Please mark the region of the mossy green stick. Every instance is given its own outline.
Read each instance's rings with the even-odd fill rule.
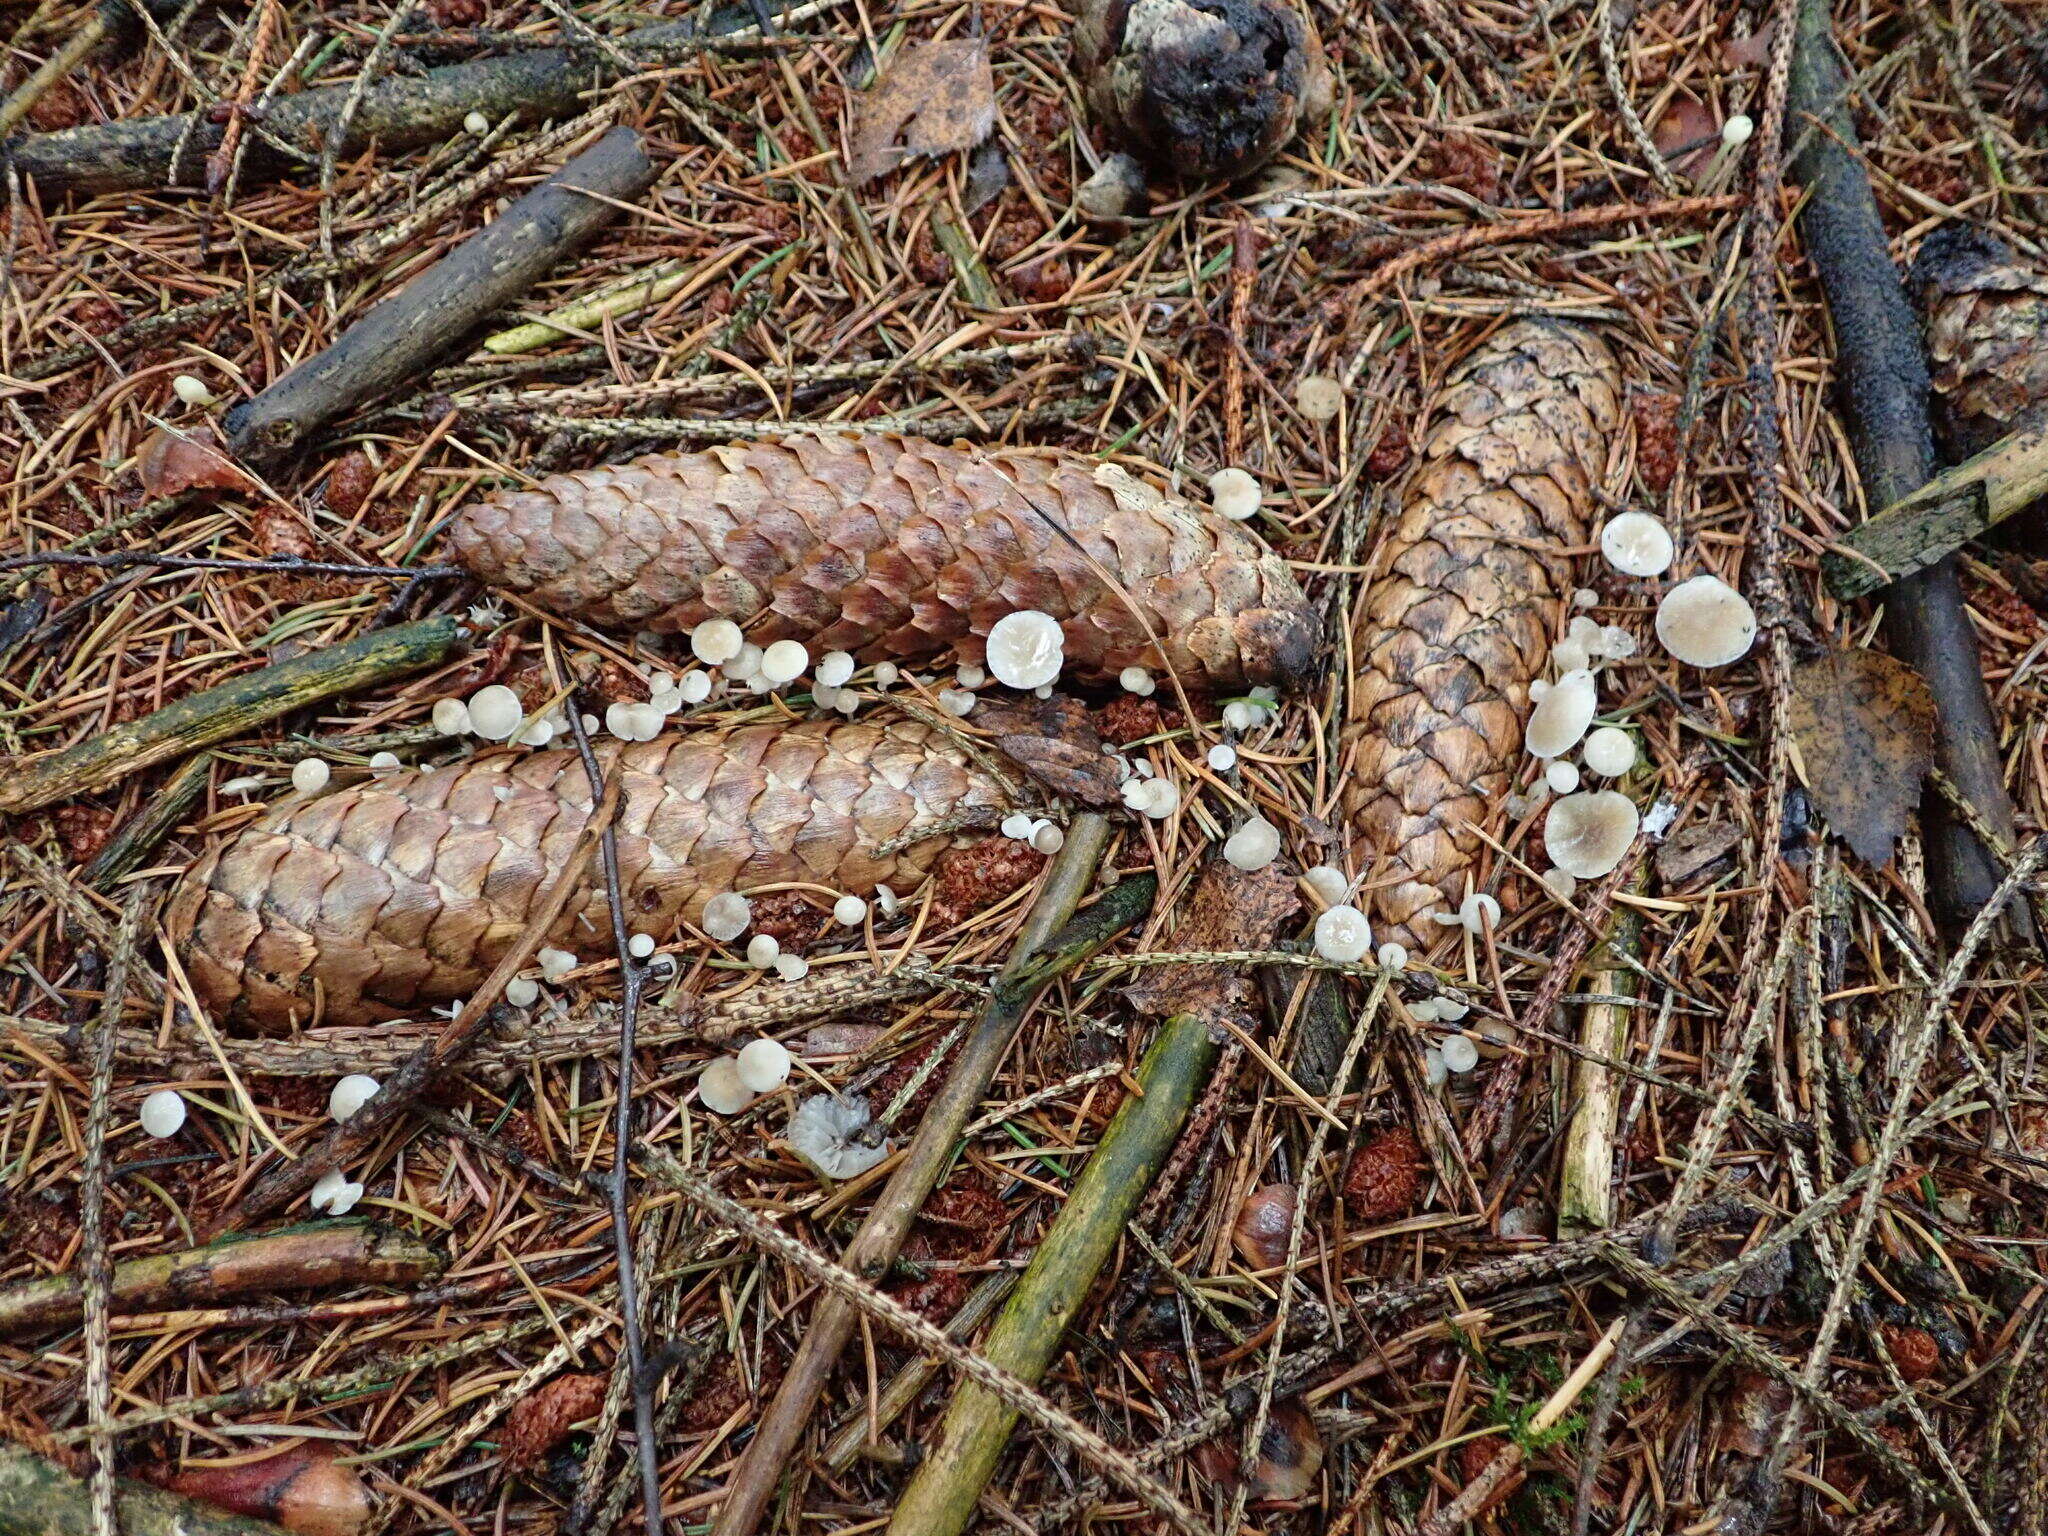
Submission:
[[[0,1536],[93,1536],[95,1525],[86,1484],[57,1465],[18,1446],[0,1440]],[[123,1480],[117,1482],[117,1524],[124,1536],[283,1536],[283,1528],[139,1483]]]
[[[134,720],[93,735],[69,748],[0,763],[0,815],[16,815],[104,788],[146,768],[231,738],[300,708],[435,666],[455,652],[463,638],[455,618],[443,616],[397,625],[247,673]]]
[[[1216,1042],[1202,1017],[1184,1012],[1166,1021],[1137,1071],[1141,1094],[1125,1099],[979,1352],[992,1363],[1034,1385],[1065,1344],[1067,1331],[1178,1134],[1217,1056]],[[919,1467],[893,1514],[888,1536],[955,1536],[967,1527],[1019,1415],[972,1381],[962,1381],[945,1416],[936,1445]]]

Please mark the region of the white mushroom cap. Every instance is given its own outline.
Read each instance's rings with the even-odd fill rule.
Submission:
[[[503,685],[491,685],[478,690],[468,701],[470,723],[475,734],[489,740],[508,740],[519,728],[524,716],[524,711],[518,696],[512,689]]]
[[[1600,545],[1603,556],[1612,567],[1623,574],[1636,577],[1650,577],[1662,574],[1671,564],[1674,546],[1670,533],[1659,520],[1645,513],[1627,512],[1610,519],[1600,531]]]
[[[1327,906],[1334,907],[1344,902],[1349,893],[1352,883],[1350,877],[1341,869],[1326,864],[1311,867],[1303,872],[1302,879],[1319,900]]]
[[[294,764],[290,777],[294,789],[301,793],[316,793],[327,786],[331,776],[330,766],[324,759],[317,757],[306,757]]]
[[[1043,855],[1049,856],[1058,852],[1064,845],[1064,832],[1062,828],[1045,822],[1034,829],[1029,839],[1030,844],[1034,850]]]
[[[751,921],[751,904],[745,897],[733,892],[724,892],[709,898],[703,907],[700,924],[707,935],[720,942],[727,942],[743,934]]]
[[[876,1133],[867,1101],[856,1095],[819,1094],[805,1100],[792,1116],[785,1133],[789,1145],[806,1164],[825,1177],[840,1180],[852,1178],[881,1162],[889,1153],[888,1141]]]
[[[557,981],[579,966],[578,957],[571,952],[551,947],[543,947],[536,952],[535,960],[545,979],[551,982]]]
[[[1302,415],[1313,422],[1327,422],[1337,415],[1343,403],[1343,390],[1338,380],[1328,375],[1308,375],[1300,379],[1296,386],[1295,402]]]
[[[337,1080],[331,1089],[328,1106],[330,1117],[338,1122],[347,1122],[381,1089],[378,1080],[366,1074],[349,1074]]]
[[[774,1039],[763,1037],[751,1042],[739,1051],[735,1059],[740,1082],[755,1094],[778,1090],[790,1077],[792,1057],[787,1048]]]
[[[1249,871],[1261,869],[1272,863],[1279,853],[1281,841],[1278,829],[1261,817],[1254,816],[1232,833],[1225,843],[1223,851],[1225,859],[1235,867]]]
[[[780,685],[789,683],[802,675],[810,664],[808,649],[799,641],[786,639],[774,642],[764,649],[761,665],[761,674],[773,684]]]
[[[1675,586],[1661,601],[1654,623],[1658,639],[1672,656],[1683,663],[1704,668],[1728,665],[1748,653],[1757,629],[1753,608],[1742,595],[1716,576],[1704,573]]]
[[[1560,756],[1576,746],[1592,721],[1597,705],[1596,687],[1591,671],[1576,668],[1560,677],[1532,712],[1525,733],[1525,745],[1532,755],[1546,759]]]
[[[1324,959],[1341,963],[1357,963],[1373,950],[1373,938],[1369,922],[1363,913],[1348,905],[1336,905],[1319,914],[1314,926],[1314,944],[1317,953]]]
[[[809,974],[810,962],[802,956],[788,953],[782,953],[777,955],[771,965],[780,979],[787,982],[799,981]]]
[[[146,1135],[157,1140],[174,1136],[187,1120],[187,1102],[176,1089],[165,1088],[154,1091],[145,1098],[140,1107],[140,1124]]]
[[[1406,967],[1409,957],[1407,948],[1400,943],[1388,942],[1379,946],[1376,956],[1377,963],[1384,969],[1391,971],[1399,971]]]
[[[747,963],[758,969],[766,969],[772,965],[780,952],[780,943],[772,934],[756,934],[749,942],[746,951]]]
[[[1476,935],[1483,935],[1486,926],[1499,924],[1502,913],[1497,899],[1487,893],[1474,893],[1464,897],[1459,910],[1459,920],[1468,931]],[[1447,1014],[1443,1017],[1457,1017]]]
[[[690,634],[691,650],[696,659],[706,665],[723,665],[739,655],[745,642],[739,626],[730,619],[716,618],[699,625]]]
[[[824,653],[819,659],[815,671],[817,682],[835,688],[845,685],[850,679],[856,669],[855,657],[842,649]]]
[[[1256,479],[1244,469],[1234,466],[1219,470],[1210,477],[1208,484],[1214,508],[1219,514],[1236,521],[1248,520],[1258,512],[1262,498],[1261,489]]]
[[[1576,893],[1578,882],[1576,878],[1562,869],[1552,868],[1541,875],[1541,882],[1556,899],[1567,902],[1571,900]]]
[[[453,736],[468,734],[472,728],[467,704],[461,698],[448,697],[437,701],[432,712],[432,723],[437,731],[444,735]]]
[[[365,1187],[362,1183],[350,1181],[341,1169],[331,1169],[317,1180],[310,1193],[309,1202],[314,1210],[336,1217],[347,1214],[363,1195]]]
[[[1030,689],[1053,683],[1059,675],[1063,663],[1064,633],[1059,622],[1047,614],[1036,610],[1023,610],[1003,616],[991,628],[984,648],[988,669],[1002,684],[1019,689]],[[884,681],[879,666],[876,673],[878,683]]]
[[[1618,777],[1628,772],[1637,761],[1637,748],[1633,738],[1619,727],[1605,726],[1592,731],[1585,740],[1583,756],[1587,770],[1604,777]]]
[[[1139,697],[1150,696],[1155,690],[1156,685],[1149,670],[1142,666],[1135,665],[1122,669],[1119,675],[1119,683],[1124,690]]]
[[[1560,798],[1549,808],[1544,827],[1545,842],[1555,867],[1576,879],[1595,879],[1610,873],[1620,862],[1637,833],[1641,818],[1633,802],[1619,792],[1609,790],[1579,793]]]
[[[529,977],[517,976],[507,982],[504,995],[507,1002],[513,1006],[521,1008],[530,1007],[539,1000],[540,987],[537,981]]]
[[[735,1115],[752,1102],[755,1095],[742,1081],[737,1061],[731,1057],[721,1057],[708,1064],[700,1076],[698,1084],[698,1098],[706,1108],[719,1115]]]
[[[1439,1048],[1444,1066],[1448,1072],[1459,1074],[1471,1071],[1478,1063],[1479,1055],[1476,1043],[1463,1033],[1446,1036]]]
[[[868,914],[868,902],[859,896],[850,894],[838,898],[833,907],[833,917],[841,926],[856,927],[863,923]]]
[[[1548,762],[1545,771],[1545,782],[1552,791],[1559,794],[1569,794],[1579,788],[1580,772],[1576,765],[1563,758],[1556,758]]]

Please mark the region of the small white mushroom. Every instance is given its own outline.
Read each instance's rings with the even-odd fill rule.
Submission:
[[[1301,378],[1296,385],[1295,402],[1302,415],[1312,422],[1323,423],[1335,418],[1341,409],[1343,398],[1342,386],[1336,378],[1326,375],[1308,375]]]
[[[1208,485],[1214,509],[1226,518],[1237,521],[1248,520],[1258,512],[1263,497],[1258,481],[1246,470],[1234,466],[1219,470],[1209,478]]]
[[[401,768],[403,762],[395,753],[388,751],[379,751],[370,757],[368,765],[373,774],[382,774]]]
[[[1576,765],[1562,758],[1550,760],[1545,769],[1545,781],[1550,790],[1558,794],[1568,794],[1579,788],[1580,772]]]
[[[433,709],[431,719],[435,729],[445,736],[457,736],[469,734],[472,728],[468,706],[461,698],[448,697],[437,701]]]
[[[1559,642],[1553,649],[1550,660],[1561,677],[1575,671],[1589,670],[1592,664],[1593,656],[1591,647],[1581,640],[1568,638]]]
[[[1424,1066],[1427,1085],[1432,1088],[1442,1087],[1447,1079],[1448,1072],[1441,1051],[1434,1046],[1424,1051]]]
[[[1754,122],[1748,115],[1736,114],[1731,116],[1724,122],[1721,133],[1723,143],[1730,147],[1738,147],[1747,142],[1754,133]]]
[[[1034,850],[1043,855],[1049,856],[1058,852],[1064,846],[1064,833],[1062,829],[1049,823],[1045,823],[1034,829],[1029,840]]]
[[[875,905],[886,919],[896,917],[900,908],[900,899],[891,887],[886,884],[878,884],[876,888]]]
[[[1466,896],[1462,902],[1459,911],[1459,919],[1468,932],[1481,936],[1489,926],[1497,926],[1501,917],[1501,909],[1498,902],[1493,896],[1483,893],[1474,893]]]
[[[865,920],[868,912],[868,902],[857,895],[848,894],[837,899],[833,908],[834,920],[845,927],[860,927]]]
[[[1635,764],[1638,755],[1635,741],[1625,730],[1611,726],[1603,726],[1592,731],[1585,739],[1583,758],[1587,769],[1600,776],[1612,778],[1626,774]]]
[[[727,1116],[738,1114],[752,1102],[755,1095],[742,1081],[736,1060],[731,1057],[720,1057],[706,1065],[698,1080],[698,1099],[705,1108],[718,1115]]]
[[[1462,1034],[1454,1034],[1446,1037],[1438,1048],[1445,1068],[1450,1073],[1461,1074],[1471,1071],[1479,1062],[1478,1046],[1471,1038]]]
[[[771,934],[757,934],[749,941],[746,951],[747,963],[757,969],[765,969],[771,966],[780,952],[780,942]]]
[[[577,956],[570,952],[552,947],[542,947],[536,952],[535,960],[545,980],[549,982],[558,982],[570,972],[576,969],[580,963]]]
[[[195,408],[204,408],[217,403],[217,398],[203,381],[189,374],[181,374],[174,377],[172,383],[173,391],[182,403]]]
[[[629,701],[617,701],[607,706],[604,717],[604,726],[607,732],[620,740],[629,741],[638,740],[639,722],[636,705]]]
[[[1248,871],[1263,869],[1272,863],[1280,851],[1281,841],[1279,830],[1262,817],[1254,816],[1234,831],[1226,841],[1223,850],[1224,858],[1235,867]]]
[[[1255,728],[1260,722],[1263,713],[1255,705],[1243,700],[1233,700],[1224,705],[1222,716],[1225,727],[1241,734]]]
[[[1757,630],[1754,612],[1746,598],[1716,576],[1704,573],[1674,587],[1660,603],[1655,622],[1656,636],[1670,654],[1683,663],[1704,668],[1723,666],[1740,659],[1750,648]]]
[[[1639,648],[1635,634],[1621,626],[1615,625],[1601,628],[1598,642],[1601,652],[1609,658],[1620,659],[1634,656]]]
[[[977,704],[977,696],[973,693],[957,689],[947,689],[941,691],[938,696],[939,705],[948,713],[957,717],[964,717],[971,713]]]
[[[1541,882],[1550,893],[1561,902],[1569,902],[1576,894],[1578,882],[1574,876],[1561,869],[1552,868],[1541,875]]]
[[[739,656],[744,645],[744,637],[738,625],[730,619],[716,618],[699,625],[690,634],[690,645],[693,656],[706,666],[720,666]]]
[[[991,628],[985,645],[986,665],[999,682],[1016,689],[1033,689],[1056,681],[1064,658],[1064,632],[1058,621],[1038,610],[1022,610],[1002,616]],[[895,679],[896,668],[885,662],[875,669],[876,683],[881,684]],[[883,667],[888,667],[888,678],[884,678]]]
[[[751,921],[751,904],[745,897],[733,892],[725,892],[713,896],[706,901],[701,914],[701,926],[707,935],[719,942],[729,942],[745,932]]]
[[[1570,794],[1554,802],[1546,816],[1544,827],[1545,843],[1555,867],[1577,879],[1595,879],[1610,873],[1620,862],[1637,833],[1641,818],[1633,802],[1614,790]]]
[[[328,1103],[329,1116],[337,1122],[347,1122],[381,1089],[378,1080],[366,1074],[343,1075],[332,1087]]]
[[[1622,574],[1634,577],[1650,577],[1660,575],[1669,568],[1673,557],[1673,543],[1670,533],[1658,519],[1641,512],[1625,512],[1609,520],[1600,532],[1601,552],[1609,565]]]
[[[1571,600],[1574,609],[1587,610],[1599,605],[1599,592],[1590,588],[1578,588],[1573,592]]]
[[[1350,877],[1341,869],[1325,864],[1311,867],[1303,872],[1302,878],[1314,895],[1328,907],[1334,907],[1346,901],[1352,883]]]
[[[956,667],[955,681],[959,687],[966,690],[975,690],[983,686],[987,680],[987,673],[982,667],[969,663],[962,663]]]
[[[759,645],[749,641],[743,643],[738,653],[728,662],[723,670],[729,678],[737,682],[761,684],[752,691],[762,692],[771,687],[762,676],[762,667],[766,651]]]
[[[518,695],[509,687],[494,684],[484,687],[471,696],[468,704],[471,727],[475,734],[488,740],[501,741],[509,739],[519,728],[525,714]]]
[[[872,675],[875,686],[885,688],[892,685],[898,681],[901,675],[900,669],[894,662],[882,661],[873,668]]]
[[[544,718],[535,718],[520,728],[513,739],[516,744],[534,747],[545,747],[555,734],[555,728],[551,722]]]
[[[785,1134],[789,1145],[806,1164],[827,1179],[846,1180],[865,1172],[888,1157],[888,1141],[875,1124],[867,1101],[856,1095],[819,1094],[805,1100],[792,1116]]]
[[[186,1100],[177,1090],[166,1088],[154,1091],[143,1100],[139,1114],[141,1128],[147,1136],[156,1139],[166,1139],[175,1135],[183,1126],[187,1118],[188,1109]]]
[[[514,1007],[523,1008],[530,1007],[538,1001],[540,994],[540,984],[531,977],[514,977],[506,986],[504,995],[507,1002]]]
[[[318,757],[306,757],[294,764],[290,777],[294,791],[306,794],[316,793],[326,787],[331,777],[330,765],[323,759]]]
[[[754,1093],[766,1093],[780,1088],[790,1077],[792,1058],[790,1052],[779,1041],[764,1037],[751,1042],[740,1050],[735,1059],[741,1083]]]
[[[1169,779],[1153,778],[1149,779],[1133,779],[1131,783],[1143,785],[1140,804],[1134,807],[1151,820],[1165,820],[1174,814],[1180,803],[1180,792],[1177,785]]]
[[[336,1217],[347,1214],[364,1194],[366,1188],[362,1183],[350,1181],[345,1173],[338,1169],[331,1169],[317,1180],[310,1193],[309,1202],[314,1210]]]
[[[1011,840],[1024,841],[1029,839],[1035,825],[1034,819],[1025,813],[1017,812],[1005,817],[1000,825],[999,830],[1002,836]]]
[[[810,665],[808,649],[799,641],[784,638],[765,647],[761,663],[761,675],[774,685],[784,685],[800,677]]]
[[[1576,669],[1563,674],[1532,711],[1525,733],[1525,744],[1532,755],[1544,759],[1557,757],[1571,750],[1584,735],[1593,718],[1597,705],[1596,687],[1591,671]]]
[[[1119,675],[1119,684],[1127,692],[1140,697],[1147,697],[1154,693],[1156,685],[1149,670],[1145,667],[1133,665],[1122,670]]]
[[[1319,914],[1314,926],[1314,947],[1323,959],[1341,963],[1356,963],[1372,952],[1373,940],[1369,922],[1363,913],[1348,905],[1335,905]]]
[[[788,982],[800,981],[810,973],[810,963],[804,956],[788,953],[780,953],[771,964],[779,979]]]
[[[627,945],[629,955],[633,958],[645,960],[652,955],[656,947],[656,941],[653,935],[646,933],[635,933],[630,936]]]
[[[489,118],[479,110],[472,110],[465,116],[463,125],[466,132],[474,136],[482,136],[489,133],[491,126]]]
[[[710,695],[712,688],[712,678],[708,672],[693,670],[685,674],[677,681],[676,693],[684,705],[702,704]]]
[[[823,685],[835,688],[843,686],[850,680],[856,668],[855,658],[847,651],[835,650],[824,654],[818,661],[815,671],[816,680]]]
[[[1388,942],[1379,946],[1376,956],[1377,964],[1387,971],[1399,971],[1405,968],[1409,959],[1408,951],[1404,945],[1396,942]]]
[[[1236,767],[1238,760],[1238,752],[1234,746],[1226,742],[1217,744],[1209,748],[1206,754],[1206,762],[1211,769],[1218,772],[1228,772]]]

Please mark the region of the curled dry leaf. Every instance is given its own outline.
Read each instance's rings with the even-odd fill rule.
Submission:
[[[1267,949],[1301,904],[1296,881],[1277,861],[1258,871],[1244,871],[1219,858],[1205,867],[1191,896],[1179,905],[1182,915],[1167,947],[1184,952]],[[1238,968],[1204,964],[1177,964],[1146,967],[1124,995],[1138,1011],[1163,1016],[1188,1011],[1227,1016],[1250,1029],[1257,1024],[1259,1003],[1253,979]]]
[[[516,1470],[531,1469],[568,1436],[573,1425],[596,1415],[603,1404],[609,1382],[603,1373],[564,1373],[553,1378],[530,1395],[520,1399],[507,1414],[505,1439],[508,1464]]]
[[[1274,1403],[1251,1474],[1252,1496],[1259,1501],[1292,1502],[1306,1497],[1312,1490],[1325,1457],[1324,1440],[1310,1413],[1298,1398]]]
[[[1718,141],[1720,124],[1712,110],[1694,97],[1680,93],[1657,119],[1651,136],[1656,147],[1677,174],[1688,177],[1694,176],[1704,169]]]
[[[184,431],[158,427],[145,441],[137,459],[137,471],[145,494],[152,498],[176,495],[191,489],[215,489],[246,492],[256,489],[253,481],[226,453],[215,430],[209,422]]]
[[[848,165],[856,185],[868,182],[915,158],[971,149],[989,135],[995,120],[994,82],[984,38],[964,38],[907,47],[891,59],[874,87],[858,99]]]
[[[301,1536],[355,1536],[369,1524],[372,1508],[368,1487],[352,1468],[339,1462],[335,1450],[310,1442],[288,1448],[273,1456],[224,1466],[195,1466],[142,1471],[143,1479],[176,1493],[257,1519],[267,1520]]]
[[[1788,723],[1813,799],[1830,825],[1860,858],[1878,867],[1888,862],[1933,761],[1935,705],[1927,684],[1909,665],[1881,652],[1857,649],[1824,653],[1793,668]]]
[[[1111,761],[1102,751],[1102,738],[1087,707],[1063,694],[1044,699],[1028,698],[1013,699],[983,698],[974,720],[995,734],[995,744],[1001,751],[1052,792],[1095,808],[1112,808],[1120,803],[1119,781]]]

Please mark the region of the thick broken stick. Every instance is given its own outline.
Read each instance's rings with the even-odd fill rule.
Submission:
[[[1831,35],[1828,6],[1807,2],[1800,10],[1791,78],[1790,110],[1799,147],[1791,171],[1807,191],[1798,222],[1829,307],[1843,389],[1843,417],[1866,498],[1872,506],[1889,506],[1923,487],[1934,473],[1935,454],[1928,408],[1930,380],[1917,322],[1892,259],[1848,104],[1849,85]],[[1998,729],[1990,711],[1974,629],[1965,610],[1953,554],[1894,582],[1884,593],[1884,630],[1890,649],[1925,678],[1936,699],[1938,763],[1999,835],[2014,841],[2013,810],[2004,786]],[[1922,803],[1929,882],[1937,917],[1953,933],[1961,930],[1999,884],[1994,856],[1932,792]]]
[[[620,212],[620,203],[647,189],[656,173],[636,130],[613,128],[488,225],[345,331],[330,347],[297,367],[225,417],[230,446],[247,462],[277,460],[330,420],[419,376],[497,311],[523,294],[555,264],[581,247]]]
[[[50,1461],[14,1444],[0,1441],[0,1536],[99,1536],[87,1485]],[[285,1536],[280,1527],[126,1479],[117,1484],[116,1523],[123,1536]]]
[[[437,617],[384,629],[248,673],[132,721],[111,727],[70,748],[0,763],[0,815],[20,814],[105,788],[140,770],[233,737],[300,708],[438,665],[456,651],[463,637],[455,618]]]
[[[404,1232],[369,1223],[351,1222],[294,1227],[252,1238],[231,1238],[190,1250],[124,1261],[113,1270],[110,1302],[120,1310],[205,1304],[254,1293],[334,1287],[359,1284],[404,1285],[437,1277],[444,1262],[435,1251]],[[47,1277],[0,1290],[0,1337],[33,1329],[75,1325],[82,1311],[82,1288],[76,1276]]]
[[[1215,1059],[1216,1042],[1206,1021],[1197,1014],[1180,1014],[1166,1021],[1136,1074],[1140,1093],[1124,1099],[979,1352],[990,1362],[1035,1386],[1056,1355],[1095,1278],[1122,1236],[1123,1229],[1169,1151]],[[1020,1414],[974,1381],[960,1383],[933,1446],[899,1501],[889,1528],[890,1536],[954,1536],[966,1528]]]
[[[879,1279],[893,1262],[932,1189],[952,1162],[957,1144],[1040,991],[1056,976],[1089,958],[1148,911],[1157,885],[1126,879],[1064,928],[1087,890],[1108,840],[1109,823],[1098,813],[1077,816],[1028,916],[992,998],[959,1047],[948,1076],[934,1097],[895,1171],[845,1252],[842,1263],[864,1279]],[[715,1528],[718,1536],[750,1536],[758,1526],[860,1315],[854,1303],[836,1295],[821,1299],[787,1373],[731,1479]]]
[[[1823,555],[1821,568],[1831,590],[1843,600],[1863,596],[1899,579],[1927,569],[2007,519],[2038,503],[2048,492],[2048,422],[2032,422],[1899,499],[1837,541],[1840,547]]]

